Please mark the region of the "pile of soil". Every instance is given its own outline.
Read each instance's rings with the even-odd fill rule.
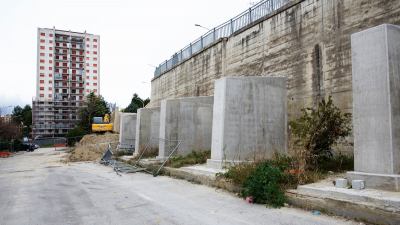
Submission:
[[[119,134],[105,133],[107,134],[95,134],[85,135],[72,149],[67,158],[67,161],[71,162],[84,161],[95,161],[100,160],[103,154],[106,150],[109,144],[111,144],[112,149],[116,149],[118,142],[119,138]]]

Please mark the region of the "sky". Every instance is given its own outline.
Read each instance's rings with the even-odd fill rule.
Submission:
[[[242,0],[203,0],[199,1],[183,0],[149,0],[145,1],[121,0],[0,0],[0,110],[6,111],[8,106],[31,104],[36,92],[37,38],[37,28],[52,28],[82,32],[100,35],[101,93],[106,101],[114,103],[123,108],[128,105],[134,92],[143,98],[150,97],[151,89],[151,80],[156,66],[208,31],[204,28],[193,26],[199,24],[205,27],[212,28],[230,19],[250,7],[256,1]]]

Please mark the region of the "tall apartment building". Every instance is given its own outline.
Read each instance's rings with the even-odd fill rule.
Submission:
[[[74,128],[79,119],[78,110],[84,103],[85,96],[92,92],[96,94],[100,94],[100,37],[97,35],[53,29],[45,28],[38,28],[37,39],[37,81],[36,96],[32,104],[32,117],[33,121],[32,136],[64,136],[70,129]]]

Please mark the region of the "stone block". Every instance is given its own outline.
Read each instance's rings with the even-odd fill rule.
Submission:
[[[340,188],[347,188],[348,183],[347,179],[339,178],[335,180],[335,187]]]
[[[161,101],[160,118],[160,129],[159,134],[160,138],[159,145],[159,158],[166,158],[177,144],[179,140],[181,142],[178,149],[175,154],[180,155],[185,155],[193,151],[203,151],[211,149],[211,136],[212,128],[213,106],[213,96],[209,97],[189,97],[174,99],[169,99]]]
[[[352,180],[352,189],[359,190],[361,190],[365,188],[365,181],[363,180]]]
[[[397,189],[394,182],[399,179],[400,169],[400,26],[384,24],[351,35],[352,55],[352,61],[353,109],[354,145],[354,165],[355,171],[348,176],[350,180],[359,178],[361,176],[367,176],[366,181],[366,186],[372,188],[382,186],[378,183],[388,181],[387,177],[396,177],[389,183],[387,188],[394,190]],[[369,173],[371,177],[374,181],[370,183],[367,173]],[[380,182],[377,174],[382,174]]]
[[[155,107],[153,108],[142,108],[138,110],[137,117],[136,130],[135,151],[140,152],[147,147],[147,152],[151,149],[158,149],[159,141],[160,119],[160,107]]]
[[[119,133],[120,131],[120,115],[121,113],[117,107],[114,112],[112,114],[113,130],[114,133]]]
[[[246,161],[271,158],[275,152],[280,153],[287,153],[287,127],[286,78],[282,77],[263,77],[247,76],[245,77],[227,77],[219,79],[215,82],[214,109],[212,137],[211,159],[207,162],[210,167],[222,167],[227,163]]]
[[[136,119],[137,117],[136,113],[120,113],[120,137],[119,135],[120,149],[122,149],[133,150],[135,146],[136,130]]]

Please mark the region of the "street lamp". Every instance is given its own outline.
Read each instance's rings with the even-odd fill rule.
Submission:
[[[200,27],[209,31],[212,30],[199,24],[195,24],[195,26]]]

